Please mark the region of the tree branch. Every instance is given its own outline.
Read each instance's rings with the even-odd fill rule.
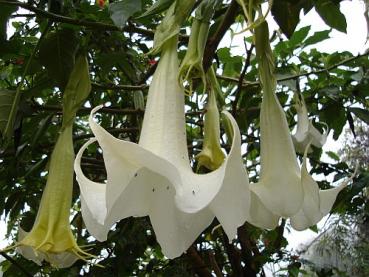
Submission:
[[[212,276],[209,270],[204,262],[193,245],[187,250],[187,254],[191,260],[194,264],[195,265],[194,269],[199,276],[202,277],[210,277]]]
[[[281,82],[289,80],[297,79],[301,77],[305,77],[309,76],[309,75],[326,73],[342,65],[346,64],[362,57],[367,56],[369,55],[369,51],[357,55],[341,61],[326,68],[317,70],[314,70],[298,74],[285,77],[277,79],[277,82]],[[217,75],[217,78],[227,81],[238,83],[240,78],[236,78],[232,77]],[[251,82],[245,82],[245,80],[242,84],[242,88],[244,88],[252,86],[260,86],[260,82],[259,81]]]
[[[214,251],[208,251],[208,255],[210,263],[212,267],[212,269],[213,269],[216,276],[217,277],[222,277],[223,275],[221,269],[220,269],[216,260]]]
[[[32,277],[33,275],[28,272],[27,271],[27,270],[22,267],[24,266],[22,266],[14,259],[8,255],[4,252],[0,252],[1,255],[10,262],[18,268],[25,276]]]
[[[8,1],[0,0],[0,4],[15,6],[17,6],[30,11],[34,12],[35,15],[50,19],[55,22],[65,23],[96,29],[102,29],[108,31],[123,31],[131,33],[138,33],[152,39],[154,36],[154,31],[145,29],[139,28],[133,25],[129,25],[121,28],[112,24],[108,24],[99,22],[89,21],[78,19],[73,18],[53,13],[40,9],[30,4],[17,1]]]
[[[120,90],[137,91],[142,90],[148,88],[149,86],[145,84],[139,85],[121,85],[107,84],[93,83],[91,84],[93,89],[106,90]]]
[[[144,114],[144,110],[136,109],[122,109],[115,107],[104,107],[99,110],[99,112],[103,113],[114,114],[124,115],[135,114]],[[46,105],[32,104],[31,107],[34,111],[34,112],[41,111],[45,111],[54,112],[57,114],[61,114],[62,112],[62,107],[55,105]],[[78,110],[77,114],[82,115],[89,114],[92,110],[94,108],[92,108],[83,107]],[[199,111],[194,111],[186,112],[186,116],[193,116],[200,115],[206,112],[204,111],[206,110],[197,110]]]
[[[233,103],[232,104],[232,114],[235,115],[237,110],[237,105],[240,97],[244,78],[248,68],[250,66],[251,56],[252,52],[254,48],[254,44],[251,44],[250,48],[248,50],[245,42],[246,56],[246,58],[244,66],[239,78],[237,89],[235,92],[235,99]]]
[[[218,46],[224,35],[229,28],[234,22],[239,10],[239,5],[236,0],[233,0],[229,6],[224,17],[223,21],[218,28],[212,37],[209,38],[206,45],[203,61],[203,65],[205,72],[209,68],[212,63],[213,58]]]
[[[127,133],[138,132],[139,130],[139,128],[137,127],[132,127],[128,128],[123,128],[105,129],[111,134],[116,134]],[[73,141],[88,139],[89,138],[94,137],[94,135],[92,134],[84,134],[82,135],[78,135],[73,137]]]

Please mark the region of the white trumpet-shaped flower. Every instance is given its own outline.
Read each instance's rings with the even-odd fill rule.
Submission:
[[[260,114],[261,166],[260,178],[257,184],[251,184],[251,189],[266,207],[269,212],[259,207],[261,213],[266,215],[262,217],[256,217],[257,220],[265,220],[263,225],[261,221],[257,224],[267,228],[272,228],[276,227],[279,217],[287,218],[296,214],[299,210],[302,204],[303,198],[303,191],[300,181],[300,170],[297,161],[295,152],[285,114],[281,106],[275,93],[276,85],[276,81],[274,75],[274,63],[272,51],[270,47],[267,22],[264,22],[257,27],[255,31],[256,45],[256,52],[259,64],[259,73],[263,91],[263,97]]]
[[[309,120],[306,105],[303,96],[301,96],[301,101],[299,96],[296,97],[296,103],[295,107],[297,112],[297,128],[295,134],[291,136],[295,147],[295,149],[298,153],[303,154],[308,144],[310,143],[316,147],[321,148],[325,144],[327,137],[328,132],[328,128],[322,133],[314,127],[311,120]],[[309,153],[311,150],[309,146]]]
[[[301,173],[301,182],[303,187],[304,193],[304,199],[303,204],[299,212],[295,215],[291,217],[290,221],[293,228],[300,231],[305,229],[316,224],[325,216],[329,213],[334,203],[339,192],[344,189],[347,185],[353,178],[357,174],[355,173],[349,178],[336,187],[324,190],[320,190],[318,185],[307,171],[307,164],[306,166],[307,155],[310,144],[309,143],[305,149]]]
[[[203,175],[193,173],[188,156],[185,127],[184,106],[184,93],[177,81],[178,68],[177,47],[177,38],[172,38],[163,45],[162,55],[150,86],[140,139],[137,144],[115,138],[93,121],[93,114],[100,108],[95,108],[90,115],[89,124],[102,150],[107,173],[107,183],[96,183],[86,178],[81,171],[80,162],[82,153],[95,139],[88,142],[80,149],[75,162],[76,175],[81,191],[82,214],[88,230],[99,240],[105,240],[109,230],[116,221],[132,216],[149,216],[158,241],[165,255],[171,258],[181,255],[194,241],[197,237],[212,221],[215,215],[230,239],[236,235],[236,229],[245,222],[248,216],[250,203],[247,173],[243,166],[240,148],[241,141],[238,127],[231,114],[224,112],[232,123],[233,133],[233,144],[228,156],[217,170]]]
[[[278,223],[280,217],[291,219],[292,227],[297,230],[303,230],[315,224],[323,217],[329,213],[335,201],[337,195],[347,184],[350,179],[343,182],[340,186],[326,190],[321,190],[308,172],[306,166],[306,157],[312,138],[305,148],[303,164],[300,171],[285,114],[275,94],[276,82],[274,75],[274,63],[269,41],[268,28],[267,23],[263,23],[255,30],[256,44],[256,51],[259,62],[259,74],[264,94],[261,106],[260,119],[261,145],[261,170],[259,182],[250,186],[251,192],[256,193],[251,195],[251,223],[267,228],[274,228]],[[254,201],[256,196],[262,203]]]

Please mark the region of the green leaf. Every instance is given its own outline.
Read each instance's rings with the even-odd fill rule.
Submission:
[[[309,229],[314,232],[317,233],[319,232],[317,225],[312,225],[314,226],[310,226]]]
[[[345,17],[341,12],[339,8],[339,4],[335,4],[335,3],[329,0],[318,0],[315,7],[317,12],[327,25],[339,31],[346,33],[347,25]]]
[[[135,12],[137,12],[141,10],[141,0],[122,0],[124,1],[116,2],[109,4],[109,10],[111,17],[115,25],[121,28],[125,26],[126,22],[130,16],[131,17]]]
[[[328,125],[333,131],[333,137],[336,141],[338,139],[346,122],[346,114],[345,109],[342,104],[342,103],[335,101],[329,101],[329,102],[325,104],[320,112],[320,118],[322,122],[326,122]]]
[[[338,155],[334,152],[330,151],[327,151],[326,154],[332,159],[338,162],[340,161],[340,159]]]
[[[367,124],[369,124],[369,111],[361,108],[357,108],[353,107],[355,108],[349,108],[349,112],[350,111],[356,115],[356,116]]]
[[[8,90],[4,89],[1,89],[0,92],[0,133],[3,138],[5,136],[4,132],[7,124],[11,109],[13,101],[14,101],[15,91]]]
[[[48,34],[42,42],[41,41],[39,55],[41,64],[45,66],[48,71],[49,76],[54,79],[61,90],[65,90],[64,89],[67,83],[75,62],[75,56],[77,49],[78,43],[78,39],[75,32],[70,29],[62,29],[62,30]]]
[[[170,5],[175,1],[173,0],[158,0],[145,12],[140,16],[136,18],[139,19],[146,17],[152,16],[160,13],[168,9]]]
[[[7,30],[7,23],[10,15],[18,9],[18,7],[14,6],[10,6],[2,5],[0,11],[0,41],[2,41],[6,40]]]
[[[272,8],[272,14],[275,20],[285,35],[290,39],[294,32],[296,27],[299,22],[299,16],[300,12],[303,7],[301,3],[303,1],[294,1],[292,2],[284,0],[274,0]]]
[[[329,38],[330,30],[326,30],[322,31],[316,32],[311,36],[309,37],[303,42],[304,46],[312,45],[322,41]]]
[[[307,37],[309,32],[311,28],[310,26],[306,26],[304,27],[303,27],[297,31],[293,33],[293,34],[289,40],[289,46],[293,48],[294,48],[302,43],[305,38]]]

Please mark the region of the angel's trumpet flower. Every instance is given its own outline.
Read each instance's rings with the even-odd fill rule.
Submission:
[[[261,107],[260,118],[261,146],[261,170],[259,182],[250,186],[251,191],[256,194],[251,194],[251,210],[255,208],[257,216],[251,218],[251,222],[266,228],[272,228],[276,226],[280,217],[291,218],[292,227],[298,230],[303,230],[315,224],[331,210],[337,195],[347,184],[350,179],[344,182],[340,186],[327,190],[320,191],[318,185],[307,171],[306,164],[306,157],[310,144],[309,142],[305,148],[304,161],[300,172],[291,136],[289,130],[285,114],[275,94],[276,82],[274,75],[274,65],[272,52],[270,47],[267,23],[263,22],[255,31],[257,57],[259,61],[259,69],[260,79],[264,93]],[[260,206],[257,202],[253,204],[255,197],[259,198],[264,206]]]
[[[46,260],[56,267],[60,268],[69,267],[78,259],[86,259],[93,256],[82,250],[77,244],[71,230],[70,221],[70,211],[72,199],[73,179],[73,169],[74,153],[72,137],[72,132],[73,124],[76,112],[88,95],[91,87],[89,77],[87,60],[83,57],[79,57],[71,74],[66,88],[64,92],[63,103],[63,122],[61,130],[51,157],[47,182],[43,193],[35,222],[30,232],[28,233],[22,230],[19,231],[19,242],[14,246],[23,256],[40,264],[42,260]]]
[[[325,144],[327,137],[328,131],[328,127],[325,132],[321,133],[314,127],[311,120],[309,120],[306,105],[303,96],[298,96],[298,95],[294,98],[296,99],[296,103],[295,107],[297,112],[297,126],[296,133],[292,137],[295,148],[297,153],[303,154],[307,146],[310,142],[314,146],[320,148]],[[311,152],[310,146],[307,153]]]
[[[150,86],[140,139],[138,144],[114,138],[93,120],[93,115],[99,108],[93,110],[89,120],[90,127],[102,149],[107,173],[107,183],[94,183],[84,176],[80,167],[81,156],[86,147],[95,140],[89,141],[78,153],[75,163],[76,176],[81,189],[82,214],[88,230],[99,240],[106,240],[109,229],[116,221],[132,216],[149,216],[158,241],[165,255],[170,258],[178,257],[190,246],[197,237],[212,221],[215,215],[223,227],[229,238],[234,238],[238,227],[244,223],[248,216],[249,208],[249,194],[247,174],[243,166],[240,148],[241,141],[238,126],[231,115],[225,112],[232,124],[233,132],[233,144],[229,154],[218,169],[210,173],[202,175],[193,173],[188,156],[185,127],[184,102],[184,93],[177,81],[178,68],[177,45],[177,36],[163,45],[161,58]]]
[[[256,53],[259,64],[259,74],[263,92],[263,97],[260,114],[261,160],[261,169],[259,182],[255,184],[251,184],[250,188],[262,202],[269,211],[269,220],[266,220],[267,216],[261,217],[264,221],[266,229],[275,227],[278,222],[279,217],[287,218],[296,214],[299,210],[302,204],[303,198],[303,191],[300,181],[300,171],[285,114],[281,106],[275,93],[276,87],[276,81],[274,73],[274,60],[272,51],[270,47],[267,22],[263,22],[255,29],[256,47]],[[264,210],[263,214],[268,215],[268,212]]]

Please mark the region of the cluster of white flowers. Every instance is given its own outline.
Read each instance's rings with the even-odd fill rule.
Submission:
[[[139,144],[115,138],[93,120],[94,115],[102,106],[94,107],[89,118],[89,124],[94,135],[79,151],[74,162],[74,170],[80,187],[82,215],[88,231],[99,241],[106,240],[109,230],[117,221],[129,217],[149,216],[155,234],[164,254],[169,258],[179,257],[213,221],[216,217],[230,240],[236,237],[238,227],[247,221],[260,228],[274,229],[282,218],[289,218],[293,229],[303,230],[315,224],[331,210],[337,195],[347,184],[350,179],[331,189],[321,191],[307,170],[306,161],[310,146],[322,147],[325,142],[327,133],[321,134],[309,120],[307,110],[303,98],[298,99],[296,109],[298,113],[297,132],[291,137],[285,114],[275,93],[274,58],[270,47],[268,27],[264,19],[254,22],[256,55],[263,94],[260,113],[261,170],[258,182],[250,184],[241,153],[241,135],[236,121],[230,113],[223,111],[231,134],[232,146],[227,156],[220,148],[219,114],[215,94],[219,88],[212,68],[208,81],[201,64],[210,20],[216,1],[204,1],[195,24],[200,31],[196,31],[180,68],[177,53],[178,34],[182,21],[187,17],[195,1],[175,1],[155,36],[153,52],[161,52],[161,58],[150,85]],[[94,258],[78,246],[72,233],[69,222],[73,180],[73,153],[72,130],[76,112],[90,92],[90,84],[87,59],[79,57],[64,93],[63,112],[63,123],[57,143],[51,157],[49,175],[35,223],[30,233],[19,230],[19,243],[7,249],[17,248],[19,253],[39,264],[45,259],[56,267],[69,267],[78,259]],[[184,106],[185,93],[182,84],[189,77],[198,74],[202,78],[205,88],[211,90],[206,108],[203,149],[197,157],[199,165],[208,168],[212,172],[204,174],[194,173],[188,155]],[[84,175],[81,168],[81,157],[88,146],[97,141],[102,149],[107,175],[106,183],[93,182]],[[304,153],[302,166],[298,164],[296,152]]]
[[[144,119],[139,144],[116,139],[94,121],[93,116],[101,107],[95,108],[90,115],[89,123],[95,137],[89,141],[80,149],[75,161],[75,171],[81,191],[82,214],[89,232],[99,240],[107,240],[107,234],[115,222],[128,217],[149,216],[158,241],[167,257],[174,258],[184,253],[205,228],[209,227],[215,216],[231,241],[236,235],[237,228],[247,221],[261,228],[272,229],[277,226],[280,218],[289,218],[294,229],[303,230],[315,224],[330,211],[338,193],[347,185],[347,181],[332,189],[320,191],[318,186],[306,169],[306,154],[311,142],[309,138],[311,128],[299,135],[305,143],[304,161],[301,168],[298,163],[293,142],[284,112],[275,93],[274,63],[269,43],[267,24],[262,22],[256,29],[256,46],[260,79],[264,94],[261,106],[260,118],[261,146],[261,171],[258,183],[249,184],[248,177],[241,155],[241,138],[238,126],[231,114],[223,112],[230,122],[233,130],[233,137],[231,150],[219,167],[206,174],[193,173],[189,160],[186,139],[184,105],[184,91],[178,83],[177,37],[169,39],[163,46],[160,60],[149,89]],[[107,183],[97,183],[90,180],[84,175],[80,167],[82,154],[88,146],[95,141],[102,147],[107,174]],[[219,129],[219,116],[215,116],[210,124]],[[216,130],[210,133],[218,138],[209,140],[219,145],[219,134]],[[310,124],[307,117],[299,119],[299,124]],[[207,151],[211,152],[213,148],[207,144]]]

